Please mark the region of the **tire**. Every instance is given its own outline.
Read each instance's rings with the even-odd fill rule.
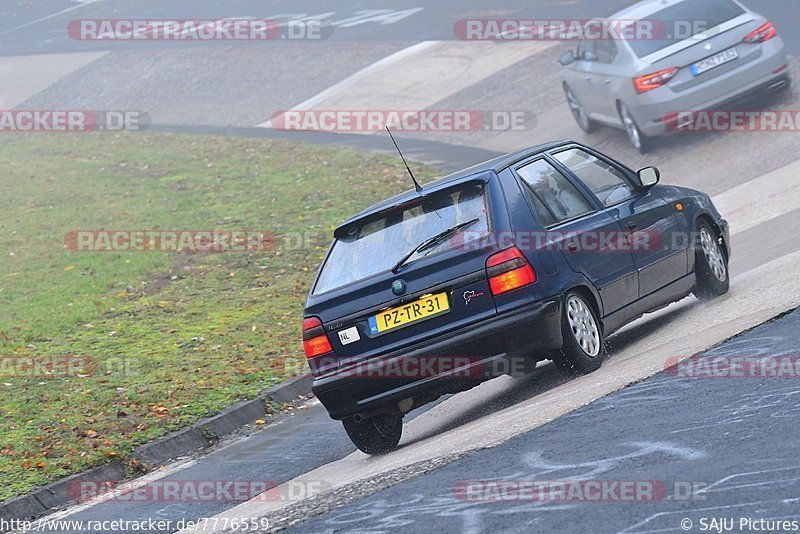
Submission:
[[[695,267],[696,285],[694,291],[695,296],[700,300],[707,301],[725,294],[730,290],[730,276],[728,266],[728,259],[721,243],[721,238],[708,222],[701,220],[697,226],[697,233],[695,239],[695,250],[696,260]]]
[[[597,128],[597,123],[590,118],[571,90],[568,85],[564,84],[563,87],[567,101],[568,106],[578,126],[586,133],[593,133]]]
[[[631,145],[641,154],[647,153],[652,147],[652,140],[643,133],[641,131],[632,115],[628,109],[624,104],[620,103],[619,106],[619,115]]]
[[[342,421],[345,430],[352,442],[358,449],[367,454],[382,454],[390,452],[396,448],[400,440],[402,433],[403,419],[401,415],[381,414],[357,423],[352,417]]]
[[[605,345],[599,320],[593,308],[579,292],[571,291],[565,296],[561,321],[563,345],[560,351],[555,352],[552,356],[554,363],[565,373],[569,375],[581,375],[590,373],[600,368],[606,355]]]

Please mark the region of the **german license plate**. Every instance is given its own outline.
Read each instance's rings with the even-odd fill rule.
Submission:
[[[368,319],[371,334],[375,335],[384,333],[388,331],[404,327],[414,323],[426,320],[438,315],[444,314],[450,311],[449,303],[446,292],[434,295],[426,296],[416,301],[398,307],[387,309]]]
[[[694,76],[697,76],[707,71],[734,60],[738,58],[738,53],[734,47],[729,49],[691,65],[690,69]]]

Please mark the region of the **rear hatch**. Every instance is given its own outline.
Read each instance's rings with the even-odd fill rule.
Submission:
[[[344,364],[391,352],[495,315],[496,310],[486,276],[486,259],[493,252],[481,246],[496,222],[490,215],[489,186],[482,181],[465,183],[421,196],[347,224],[336,231],[335,240],[317,278],[305,310],[305,315],[321,318],[335,356],[323,360],[314,371],[319,374]],[[466,227],[411,256],[395,273],[391,271],[399,261],[422,243],[448,230],[466,223]]]

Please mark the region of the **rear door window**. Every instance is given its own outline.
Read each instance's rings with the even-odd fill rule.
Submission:
[[[595,210],[572,182],[547,161],[542,158],[515,170],[522,179],[526,195],[530,199],[535,215],[542,226],[548,227],[581,217]]]
[[[314,294],[324,293],[390,270],[403,256],[428,239],[455,226],[478,219],[464,230],[472,241],[489,233],[490,225],[484,185],[471,185],[424,197],[421,201],[395,210],[362,223],[357,223],[346,229],[335,241],[314,288]],[[411,257],[407,263],[411,263],[423,257],[451,250],[463,242],[457,235]]]

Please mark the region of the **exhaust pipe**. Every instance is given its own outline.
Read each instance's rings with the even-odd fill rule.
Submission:
[[[780,80],[768,86],[769,89],[772,90],[779,89],[785,86],[786,85],[786,81],[784,80]]]

